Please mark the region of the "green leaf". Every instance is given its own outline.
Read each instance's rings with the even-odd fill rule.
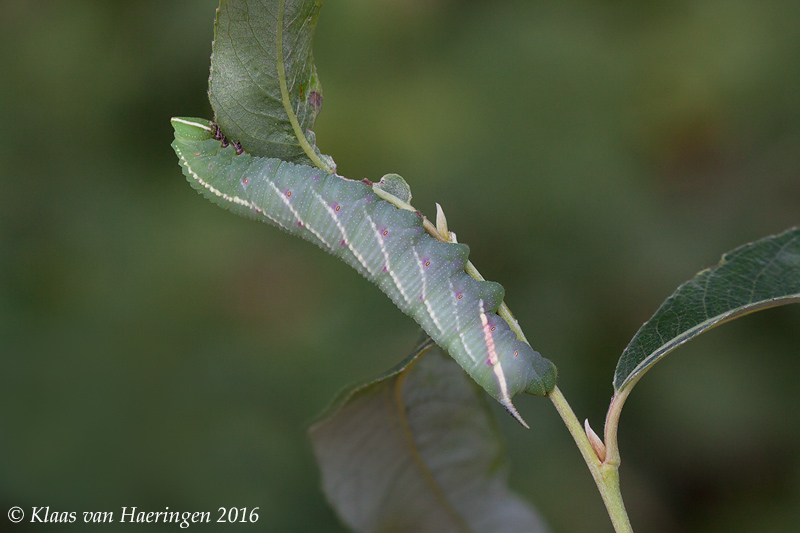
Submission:
[[[406,181],[400,176],[394,173],[383,175],[379,182],[373,184],[374,188],[379,189],[391,195],[406,204],[410,204],[412,197],[410,187]]]
[[[290,162],[317,166],[331,172],[336,169],[332,159],[322,155],[316,147],[312,129],[322,104],[322,91],[314,65],[311,44],[322,0],[221,0],[217,15],[209,81],[209,96],[217,124],[227,139],[238,142],[245,151],[253,155],[278,158]]]
[[[310,429],[314,451],[321,469],[323,488],[330,502],[347,525],[359,532],[430,533],[454,532],[497,533],[523,531],[533,533],[545,531],[542,521],[531,507],[508,489],[505,482],[507,467],[497,430],[483,393],[456,363],[428,338],[411,357],[381,378],[346,393],[323,420]]]
[[[800,226],[742,246],[724,255],[718,266],[699,272],[695,278],[683,284],[664,302],[651,319],[640,328],[620,358],[615,372],[614,385],[616,393],[630,387],[653,365],[665,355],[686,341],[715,326],[754,311],[800,301]]]

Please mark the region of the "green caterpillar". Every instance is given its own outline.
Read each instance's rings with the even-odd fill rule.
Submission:
[[[215,124],[202,119],[172,118],[176,138],[172,144],[189,183],[211,201],[242,216],[269,223],[312,242],[350,265],[385,292],[401,310],[409,315],[468,372],[470,376],[525,426],[510,399],[520,391],[543,396],[555,388],[556,370],[553,364],[517,337],[497,311],[504,298],[504,289],[498,283],[476,280],[465,272],[469,250],[466,245],[434,239],[424,228],[422,216],[417,212],[396,207],[405,203],[376,184],[351,180],[311,167],[243,153],[237,144],[230,145],[219,135]]]

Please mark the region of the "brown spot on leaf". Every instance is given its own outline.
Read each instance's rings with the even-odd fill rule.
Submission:
[[[322,98],[323,100],[322,94],[315,91],[311,91],[308,96],[308,103],[314,107],[316,113],[319,113],[322,103]]]

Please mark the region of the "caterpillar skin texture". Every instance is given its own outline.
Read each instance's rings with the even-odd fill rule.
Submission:
[[[237,154],[234,146],[224,146],[213,138],[214,124],[201,119],[174,118],[175,140],[172,144],[189,183],[212,202],[243,216],[275,225],[290,233],[310,241],[349,264],[388,295],[401,310],[409,315],[489,393],[523,424],[510,399],[520,391],[543,396],[554,389],[556,377],[556,367],[513,333],[507,322],[495,313],[504,298],[504,290],[499,283],[475,280],[465,272],[469,248],[463,244],[439,242],[425,231],[419,214],[395,206],[379,197],[370,185],[326,173],[318,168],[293,164],[276,159]]]

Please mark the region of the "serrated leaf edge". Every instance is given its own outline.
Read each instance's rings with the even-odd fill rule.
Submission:
[[[729,313],[718,315],[686,331],[658,348],[634,368],[619,387],[615,387],[615,391],[618,392],[636,383],[646,371],[667,354],[696,336],[708,330],[742,316],[761,310],[776,307],[793,303],[800,302],[800,294],[796,294],[760,302],[751,306],[744,307]]]

